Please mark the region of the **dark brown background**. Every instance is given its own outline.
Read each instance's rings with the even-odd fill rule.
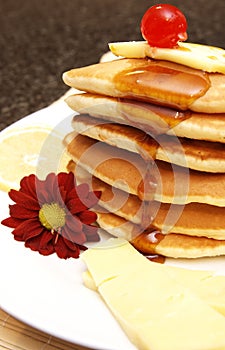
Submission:
[[[0,0],[0,80],[1,84],[0,105],[1,110],[0,119],[0,125],[1,129],[28,114],[50,104],[67,90],[61,79],[62,72],[68,69],[97,62],[102,54],[107,51],[107,42],[114,41],[136,40],[141,39],[139,27],[141,18],[147,8],[159,1],[134,0],[5,0]],[[224,0],[215,1],[201,0],[171,1],[161,1],[162,2],[177,5],[186,15],[189,26],[189,41],[205,43],[225,48],[225,5]]]

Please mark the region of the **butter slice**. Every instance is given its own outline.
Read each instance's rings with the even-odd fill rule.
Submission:
[[[185,65],[196,69],[200,69],[212,73],[218,72],[219,73],[225,73],[225,50],[217,47],[200,44],[181,42],[178,43],[178,47],[172,48],[162,48],[152,47],[145,41],[132,41],[130,42],[122,42],[110,43],[109,47],[112,53],[118,56],[129,58],[142,58],[149,57],[155,59],[161,60],[165,60]]]
[[[168,272],[167,266],[156,264],[149,261],[135,250],[129,243],[120,239],[111,239],[107,247],[89,249],[83,253],[82,257],[85,262],[99,292],[111,311],[122,327],[132,342],[136,345],[138,349],[160,350],[225,350],[225,318],[175,279],[173,275]],[[206,275],[211,274],[205,271]]]

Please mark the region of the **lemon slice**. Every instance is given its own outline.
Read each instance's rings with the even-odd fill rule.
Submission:
[[[66,171],[66,167],[69,157],[67,156],[65,146],[63,146],[62,140],[63,136],[49,127],[33,126],[26,127],[19,127],[11,128],[1,133],[0,138],[0,189],[7,192],[10,188],[18,189],[20,185],[20,180],[25,176],[32,174],[36,174],[40,179],[44,179],[49,172],[53,172],[57,173],[61,171]]]

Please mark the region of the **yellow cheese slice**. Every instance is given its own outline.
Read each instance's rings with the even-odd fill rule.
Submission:
[[[149,57],[154,59],[170,61],[191,67],[196,69],[200,69],[206,71],[210,73],[221,73],[225,74],[225,50],[221,48],[199,44],[179,42],[178,47],[170,49],[168,48],[162,48],[152,47],[145,41],[135,41],[131,42],[122,42],[110,43],[109,47],[111,51],[114,55],[129,58],[142,58]]]
[[[94,291],[97,291],[97,288],[93,278],[92,277],[92,276],[88,270],[87,270],[83,272],[82,275],[83,282],[86,287]]]
[[[225,316],[225,277],[223,276],[213,276],[203,280],[199,281],[194,285],[190,288],[191,290],[203,300],[207,302],[209,304],[215,309]]]
[[[109,279],[113,278],[118,275],[118,270],[122,274],[127,272],[130,263],[134,258],[136,263],[137,263],[146,259],[135,249],[128,249],[129,243],[128,245],[127,241],[121,238],[111,238],[107,240],[94,246],[94,248],[88,250],[81,255],[82,259],[85,261],[86,265],[94,280],[94,282],[97,288],[105,281]],[[97,271],[93,275],[92,271]],[[117,254],[118,256],[119,259],[117,259]]]
[[[140,254],[127,242],[121,239],[111,239],[103,246],[85,251],[82,256],[99,292],[113,314],[127,334],[131,341],[136,345],[138,349],[151,350],[220,350],[225,349],[225,318],[174,278],[172,274],[168,273],[170,267],[150,262]],[[196,272],[194,279],[200,276],[202,280],[212,277],[210,272]]]
[[[189,269],[177,268],[171,267],[167,269],[167,265],[165,270],[168,270],[168,274],[172,275],[179,283],[188,288],[197,296],[220,313],[225,316],[225,276],[213,276],[211,272],[209,271],[187,270]],[[98,290],[96,285],[92,276],[88,270],[83,272],[83,281],[86,287],[95,291]]]

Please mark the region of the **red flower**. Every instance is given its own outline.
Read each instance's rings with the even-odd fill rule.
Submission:
[[[83,184],[77,185],[76,180],[73,173],[60,173],[57,175],[51,172],[44,181],[40,180],[33,174],[23,178],[20,183],[20,190],[10,190],[9,197],[16,203],[9,206],[10,213],[10,217],[2,221],[2,224],[15,229],[11,232],[14,236],[15,240],[25,242],[25,246],[44,255],[49,255],[55,252],[60,258],[66,259],[70,257],[78,258],[81,250],[87,249],[83,244],[88,241],[98,241],[99,237],[96,226],[92,224],[96,221],[97,216],[95,212],[88,210],[97,204],[101,193],[98,191],[90,191],[88,184]]]

